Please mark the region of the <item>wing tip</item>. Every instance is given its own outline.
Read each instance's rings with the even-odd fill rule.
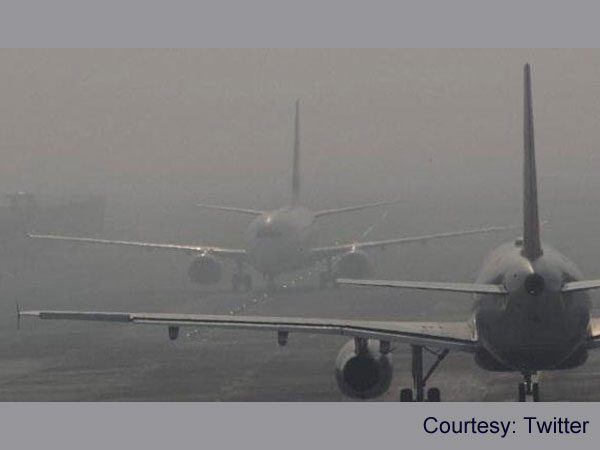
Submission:
[[[21,310],[20,306],[17,302],[16,305],[16,324],[17,330],[21,330],[21,319],[24,317],[34,317],[41,318],[41,311],[25,310]]]

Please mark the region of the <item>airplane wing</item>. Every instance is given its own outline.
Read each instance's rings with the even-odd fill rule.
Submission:
[[[318,211],[314,213],[315,218],[331,215],[334,215],[347,212],[362,210],[376,207],[380,206],[393,205],[401,202],[401,200],[396,200],[394,201],[386,201],[347,207],[341,208],[324,210]]]
[[[391,245],[397,245],[418,242],[426,242],[430,240],[452,237],[513,230],[522,228],[519,226],[502,226],[500,227],[492,227],[435,234],[425,235],[413,237],[407,237],[375,241],[360,242],[315,248],[312,251],[318,259],[333,256],[350,251],[370,249],[382,249]]]
[[[248,215],[259,216],[265,213],[265,211],[250,209],[234,207],[216,205],[206,204],[197,204],[197,206],[203,208],[230,212],[234,212]]]
[[[209,253],[220,256],[236,258],[246,258],[246,251],[243,249],[231,249],[218,247],[190,245],[152,243],[131,241],[113,240],[90,238],[53,235],[29,234],[28,237],[39,240],[71,242],[86,244],[99,244],[117,246],[124,246],[141,248],[149,250],[166,250],[177,251],[189,254],[200,253]]]
[[[28,316],[43,319],[112,322],[136,324],[157,325],[168,327],[206,327],[228,329],[238,329],[284,333],[297,332],[315,334],[337,335],[397,342],[468,352],[475,352],[479,345],[469,325],[465,322],[405,322],[383,321],[285,317],[210,315],[149,313],[103,312],[79,311],[18,311],[19,318]]]

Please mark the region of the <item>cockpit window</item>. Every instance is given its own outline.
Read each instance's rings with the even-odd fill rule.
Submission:
[[[277,230],[272,227],[264,227],[257,230],[256,237],[261,239],[266,238],[274,238],[281,237],[282,233],[278,230]]]

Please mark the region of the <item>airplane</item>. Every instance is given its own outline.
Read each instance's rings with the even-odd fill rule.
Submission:
[[[38,310],[22,311],[17,307],[17,317],[36,317],[42,319],[82,320],[167,326],[169,339],[177,339],[180,327],[206,327],[276,332],[279,345],[286,345],[291,332],[347,336],[351,338],[338,353],[335,364],[336,381],[341,391],[350,398],[363,399],[377,398],[388,390],[393,377],[392,342],[410,345],[413,387],[400,390],[400,401],[441,401],[441,391],[435,387],[426,388],[426,383],[451,350],[472,354],[477,365],[486,371],[519,372],[524,380],[518,384],[518,401],[541,400],[537,375],[539,371],[570,369],[584,364],[589,350],[600,347],[600,319],[591,317],[591,303],[588,291],[600,288],[600,279],[585,280],[576,265],[540,240],[530,65],[524,66],[524,152],[523,175],[523,237],[503,245],[492,251],[483,265],[474,283],[338,279],[338,283],[346,285],[380,287],[474,294],[474,307],[471,319],[464,322],[437,322],[358,320],[315,318],[184,314]],[[426,348],[435,354],[435,360],[425,373],[423,353]]]
[[[494,227],[367,242],[357,242],[328,246],[316,246],[317,232],[316,221],[323,217],[399,203],[399,201],[380,202],[318,211],[314,212],[300,205],[300,120],[299,101],[295,102],[295,116],[291,196],[289,204],[277,210],[265,211],[243,208],[203,204],[197,205],[203,208],[245,214],[255,217],[245,232],[245,248],[236,249],[213,246],[152,243],[42,234],[28,234],[32,239],[135,247],[144,249],[176,251],[196,255],[189,266],[188,273],[190,281],[201,285],[218,283],[222,277],[222,260],[227,259],[234,262],[237,269],[232,276],[232,291],[238,291],[242,286],[246,290],[252,290],[252,277],[243,270],[245,265],[249,265],[264,276],[268,290],[273,290],[275,277],[283,273],[292,272],[324,261],[327,269],[319,274],[319,286],[323,288],[333,285],[336,277],[349,277],[356,278],[368,276],[372,269],[372,262],[366,250],[414,242],[421,242],[448,237],[511,230],[515,227]]]
[[[347,336],[351,338],[341,349],[336,360],[336,380],[342,392],[353,398],[375,398],[390,389],[393,372],[391,360],[392,342],[408,344],[411,349],[413,387],[400,390],[400,401],[440,401],[441,391],[433,386],[425,391],[428,379],[451,350],[471,353],[477,365],[487,371],[520,373],[524,380],[518,384],[518,401],[541,400],[537,375],[539,371],[571,369],[585,364],[589,350],[600,347],[600,319],[591,317],[591,303],[588,291],[600,288],[600,279],[585,280],[575,264],[550,246],[543,244],[540,238],[530,65],[524,65],[524,152],[523,175],[523,237],[492,250],[473,283],[339,279],[339,284],[474,294],[473,318],[465,322],[414,322],[285,317],[268,317],[180,314],[67,311],[18,311],[18,317],[31,316],[43,319],[59,319],[105,321],[166,326],[170,339],[176,339],[181,326],[256,330],[276,332],[279,345],[285,345],[291,332]],[[425,373],[423,349],[437,349],[435,361]]]

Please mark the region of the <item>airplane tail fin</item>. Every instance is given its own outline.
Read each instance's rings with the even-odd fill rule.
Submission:
[[[533,112],[531,82],[531,75],[530,64],[525,64],[524,69],[524,159],[523,173],[524,179],[523,202],[523,255],[532,261],[543,254],[540,239],[540,225],[538,211],[537,179],[536,170],[534,136]]]
[[[300,141],[300,112],[299,99],[297,99],[295,105],[295,113],[294,136],[293,159],[292,184],[291,191],[291,206],[295,206],[299,203],[300,189],[300,174],[299,163]]]

